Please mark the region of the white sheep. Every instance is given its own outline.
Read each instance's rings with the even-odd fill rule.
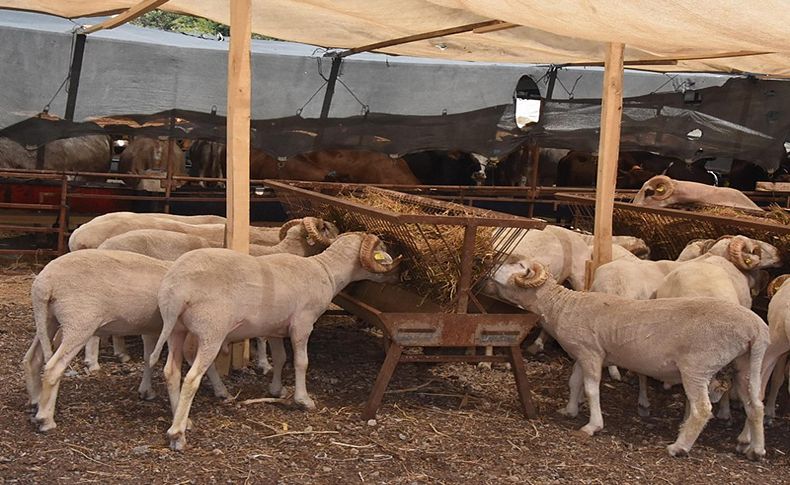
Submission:
[[[542,265],[512,259],[499,268],[486,286],[486,291],[542,316],[543,326],[562,346],[575,361],[570,383],[570,399],[563,412],[570,416],[577,416],[580,395],[583,389],[590,407],[590,421],[580,430],[590,436],[604,427],[599,398],[601,369],[604,364],[615,364],[670,384],[682,383],[690,405],[690,412],[680,428],[677,440],[666,448],[671,456],[686,455],[711,416],[711,405],[708,393],[709,384],[718,371],[734,360],[739,371],[737,377],[747,417],[743,432],[739,436],[737,450],[754,459],[765,455],[763,427],[763,405],[760,399],[759,377],[764,355],[769,343],[768,329],[758,316],[739,305],[707,298],[681,298],[639,301],[606,294],[575,292],[556,284]]]
[[[675,260],[680,262],[692,260],[703,254],[710,252],[719,256],[726,256],[729,249],[727,246],[716,244],[723,240],[730,240],[736,236],[731,235],[727,235],[714,239],[700,239],[689,242]],[[757,239],[746,238],[746,236],[737,236],[738,238],[745,238],[750,240],[753,245],[760,246],[754,249],[756,255],[759,256],[761,262],[760,267],[767,268],[780,267],[783,263],[778,249],[771,244]]]
[[[695,182],[675,180],[662,174],[647,180],[633,200],[633,204],[654,207],[665,207],[676,204],[700,203],[733,207],[745,209],[763,210],[739,190],[727,187],[717,187]]]
[[[157,295],[162,278],[173,263],[122,250],[97,249],[79,251],[62,256],[46,266],[34,281],[32,293],[37,335],[24,359],[25,374],[31,404],[40,406],[36,418],[42,432],[55,427],[54,413],[58,384],[63,372],[78,350],[89,339],[104,335],[142,335],[144,346],[144,374],[139,389],[141,398],[150,399],[154,396],[151,385],[151,370],[148,366],[148,358],[162,326],[157,299]],[[303,256],[314,255],[330,244],[337,235],[337,228],[317,218],[306,218],[289,222],[283,226],[283,239],[278,245],[259,249],[269,254],[290,251]],[[208,373],[217,396],[225,398],[229,395],[213,367]],[[57,330],[60,335],[61,345],[53,356],[50,342]],[[168,242],[172,233],[164,232],[163,241]],[[46,361],[42,390],[41,368]],[[140,249],[136,243],[132,249]]]
[[[163,281],[159,293],[160,308],[165,324],[150,361],[154,365],[166,340],[169,350],[165,373],[171,405],[175,413],[172,425],[167,433],[171,448],[181,451],[185,444],[185,432],[190,408],[201,377],[225,343],[261,336],[290,337],[294,353],[295,385],[294,401],[310,410],[316,406],[306,390],[307,342],[315,322],[326,309],[336,294],[351,282],[364,279],[391,282],[396,276],[393,270],[397,265],[376,236],[360,233],[348,233],[342,235],[321,254],[307,258],[281,254],[257,258],[222,249],[204,249],[191,252],[178,259]],[[180,378],[181,357],[187,332],[193,335],[198,344],[197,353],[181,389]],[[281,395],[282,359],[274,355],[274,373],[270,388],[272,394]]]
[[[127,216],[111,218],[103,216],[82,225],[73,232],[69,239],[69,250],[74,251],[82,249],[96,248],[109,238],[134,230],[143,229],[158,229],[200,236],[208,240],[212,245],[219,246],[223,244],[225,236],[225,224],[193,224],[156,216],[146,216],[142,214],[136,214],[143,217],[131,217]],[[250,244],[273,245],[279,242],[279,227],[270,228],[260,227],[250,227]]]
[[[771,388],[766,405],[766,416],[773,420],[775,416],[776,401],[780,387],[787,374],[788,351],[790,353],[790,284],[786,283],[790,279],[790,275],[781,275],[769,284],[767,293],[770,299],[767,316],[770,335],[770,344],[766,353],[762,370],[761,389],[764,395],[770,377],[771,383]]]
[[[41,432],[55,428],[54,414],[59,385],[64,371],[79,351],[92,336],[113,335],[142,335],[144,344],[144,364],[143,379],[138,389],[141,399],[154,398],[148,359],[162,326],[157,300],[159,284],[172,263],[129,252],[89,249],[64,255],[50,262],[35,279],[31,291],[33,310],[36,326],[36,335],[23,361],[30,404],[38,407],[35,419]],[[217,396],[227,397],[227,391],[213,368],[208,372]],[[56,351],[52,351],[52,339],[61,341]]]

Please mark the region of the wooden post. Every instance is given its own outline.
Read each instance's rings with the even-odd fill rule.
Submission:
[[[537,197],[538,173],[539,169],[539,148],[537,144],[530,144],[525,150],[527,150],[530,170],[529,185],[530,203],[528,211],[528,217],[533,217],[534,213],[535,200]]]
[[[249,253],[249,218],[250,196],[249,174],[250,160],[251,74],[250,46],[251,42],[251,0],[230,0],[230,44],[228,58],[227,163],[226,212],[227,216],[225,238],[226,247],[247,254]],[[233,345],[227,358],[231,360],[232,368],[246,367],[244,356],[249,356],[249,341]],[[218,361],[218,369],[225,367]],[[237,359],[231,359],[236,354]]]
[[[612,225],[613,207],[619,152],[622,110],[623,64],[624,44],[610,42],[607,46],[603,87],[597,174],[593,252],[592,261],[587,268],[587,288],[592,282],[592,276],[596,268],[612,260]]]
[[[173,176],[175,157],[176,139],[170,138],[168,142],[167,149],[166,177],[165,184],[165,197],[164,212],[170,214],[171,204],[170,199],[172,191]]]

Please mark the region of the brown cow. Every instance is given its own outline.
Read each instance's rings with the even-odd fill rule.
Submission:
[[[281,160],[275,158],[260,150],[251,149],[250,174],[251,179],[286,179],[312,181],[341,181],[355,183],[415,185],[421,183],[402,158],[391,158],[387,155],[371,151],[329,150],[304,154]],[[193,174],[206,177],[225,177],[226,157],[225,145],[214,142],[195,142],[190,150]]]
[[[87,135],[85,136],[60,139],[52,141],[41,147],[26,147],[8,138],[0,137],[0,168],[32,169],[64,171],[107,172],[111,157],[110,138],[105,135]]]
[[[186,175],[184,153],[176,143],[171,143],[167,140],[163,140],[147,137],[135,137],[119,156],[119,173],[155,175],[165,177],[167,172],[169,157],[173,156],[173,175]],[[126,185],[139,189],[158,192],[163,191],[160,181],[152,179],[134,179],[121,177]],[[172,153],[168,150],[172,147]]]

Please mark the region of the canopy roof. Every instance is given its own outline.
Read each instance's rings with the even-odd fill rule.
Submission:
[[[531,0],[356,0],[253,0],[252,31],[280,38],[329,47],[350,48],[379,41],[494,19],[519,24],[515,28],[483,33],[466,33],[385,48],[384,52],[445,59],[508,62],[558,63],[602,62],[606,41],[626,44],[625,60],[679,60],[675,65],[645,65],[640,68],[664,71],[748,72],[790,78],[790,47],[786,40],[790,14],[784,0],[752,2],[741,0],[632,0],[625,2],[618,0],[556,0],[551,2]],[[69,18],[117,13],[135,4],[140,0],[0,0],[0,7],[45,12]],[[229,1],[213,0],[172,0],[159,7],[164,10],[200,16],[229,24]]]

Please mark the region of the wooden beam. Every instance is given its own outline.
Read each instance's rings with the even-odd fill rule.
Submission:
[[[513,28],[520,27],[520,25],[506,22],[503,22],[485,27],[482,27],[471,30],[475,34],[482,34],[494,32]]]
[[[712,60],[724,58],[734,58],[773,54],[773,52],[743,51],[728,52],[704,55],[686,56],[682,56],[674,58],[656,59],[628,60],[624,61],[624,66],[643,66],[676,65],[680,62],[687,61],[693,61]],[[580,62],[576,63],[571,63],[561,64],[565,67],[576,66],[603,66],[605,63],[597,62]]]
[[[169,0],[144,0],[121,13],[101,23],[80,29],[80,33],[87,34],[93,33],[102,30],[111,29],[133,20],[146,13],[157,8]]]
[[[594,231],[592,262],[589,266],[587,282],[591,284],[595,269],[612,260],[612,222],[621,130],[623,79],[623,65],[624,45],[619,43],[609,43],[607,47],[603,85],[600,136],[599,141]]]
[[[249,250],[249,218],[250,196],[249,192],[251,85],[250,47],[251,43],[251,0],[230,0],[230,47],[228,57],[227,162],[226,247],[247,254]]]
[[[500,26],[504,29],[515,25],[498,20],[487,21],[464,25],[425,33],[417,34],[365,45],[340,52],[337,56],[341,57],[345,57],[356,54],[404,44],[418,41],[425,40],[478,30],[488,28]]]

